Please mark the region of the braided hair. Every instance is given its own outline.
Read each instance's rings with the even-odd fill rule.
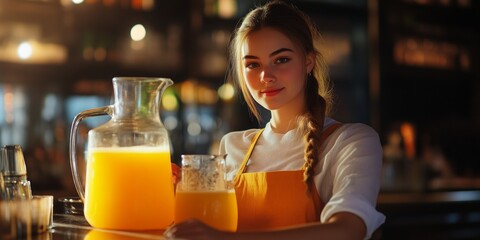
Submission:
[[[314,76],[309,76],[307,80],[305,96],[307,105],[307,111],[303,116],[299,118],[299,126],[304,134],[305,147],[304,154],[304,181],[309,185],[313,180],[314,170],[319,161],[319,156],[320,138],[323,128],[326,109],[326,102],[324,98],[317,93],[318,85]]]

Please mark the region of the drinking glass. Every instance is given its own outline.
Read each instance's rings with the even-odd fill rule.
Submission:
[[[195,218],[219,230],[236,231],[238,218],[236,195],[232,185],[226,180],[225,163],[225,159],[226,155],[182,155],[182,161],[181,178],[177,185],[175,200],[175,222],[180,222],[188,219]]]

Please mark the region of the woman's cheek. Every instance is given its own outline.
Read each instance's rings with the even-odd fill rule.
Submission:
[[[244,74],[246,83],[249,89],[251,88],[255,88],[255,86],[261,81],[257,80],[259,79],[255,72],[256,71],[245,71]]]

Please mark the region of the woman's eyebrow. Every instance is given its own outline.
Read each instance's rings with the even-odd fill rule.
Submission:
[[[270,56],[271,57],[275,55],[279,54],[286,51],[291,52],[295,52],[291,49],[287,48],[281,48],[271,53]]]
[[[269,56],[271,57],[286,51],[291,52],[295,52],[291,49],[287,48],[279,48],[281,49],[276,50],[271,53],[270,54]],[[245,59],[258,59],[258,57],[251,55],[246,55],[242,58]]]
[[[251,55],[246,55],[242,58],[245,59],[258,59],[258,57]]]

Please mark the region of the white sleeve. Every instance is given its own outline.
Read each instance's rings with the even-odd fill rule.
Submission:
[[[365,223],[367,230],[366,239],[370,238],[371,234],[385,221],[385,216],[376,210],[376,201],[379,194],[383,152],[380,141],[377,133],[369,126],[362,124],[346,124],[338,132],[333,135],[327,143],[325,156],[323,166],[325,167],[323,176],[321,181],[331,182],[330,187],[327,187],[330,196],[321,214],[321,221],[326,222],[333,214],[341,212],[350,212],[360,217]],[[317,184],[326,184],[321,182]]]

